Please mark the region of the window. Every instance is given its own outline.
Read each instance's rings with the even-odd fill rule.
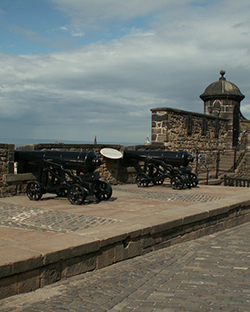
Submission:
[[[202,135],[205,136],[206,136],[207,132],[207,119],[205,118],[203,118],[202,125]]]
[[[214,122],[215,134],[215,138],[219,138],[220,124],[219,120],[217,120]]]
[[[192,130],[194,122],[192,116],[189,114],[187,117],[186,121],[187,133],[188,135],[192,135]]]
[[[216,116],[220,116],[221,106],[221,102],[219,100],[215,100],[213,103],[212,111],[212,115]]]

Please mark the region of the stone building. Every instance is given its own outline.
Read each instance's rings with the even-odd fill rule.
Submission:
[[[196,149],[204,149],[208,148],[218,149],[218,148],[222,149],[227,147],[227,140],[228,134],[227,130],[228,126],[228,120],[217,116],[200,114],[198,113],[192,112],[169,108],[156,108],[152,109],[152,144],[161,143],[171,150],[186,150],[191,152]]]
[[[247,120],[245,119],[240,111],[240,103],[245,97],[240,90],[234,83],[228,82],[224,76],[226,71],[221,70],[220,72],[221,76],[218,81],[211,83],[199,97],[204,101],[204,114],[218,116],[225,118],[229,120],[228,125],[228,146],[237,146],[241,131],[241,127],[240,123]]]
[[[242,135],[250,129],[250,121],[243,116],[240,110],[240,103],[245,97],[236,85],[226,80],[225,76],[225,71],[220,71],[221,76],[218,81],[211,83],[200,96],[204,103],[204,114],[201,114],[169,108],[151,108],[152,116],[151,139],[152,143],[160,143],[172,149],[176,150],[180,149],[191,150],[203,148],[219,149],[236,147]]]

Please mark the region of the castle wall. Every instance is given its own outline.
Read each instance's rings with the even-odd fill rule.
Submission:
[[[228,120],[224,118],[208,115],[168,108],[156,108],[152,109],[152,130],[151,137],[152,143],[162,143],[170,149],[176,151],[181,150],[185,150],[192,152],[196,149],[222,149],[228,147],[227,141],[228,135]]]
[[[219,99],[221,100],[215,99],[210,99],[212,100],[205,101],[204,104],[204,113],[208,115],[219,116],[223,118],[228,119],[228,144],[229,146],[236,145],[233,143],[236,143],[240,135],[240,131],[239,124],[235,125],[234,124],[234,120],[239,121],[240,117],[240,103],[232,99]],[[235,119],[234,114],[237,114],[237,117]],[[236,137],[234,139],[234,134]],[[236,130],[235,134],[234,133]]]
[[[10,174],[14,174],[14,144],[1,144],[0,142],[0,197],[12,196],[20,192],[20,186],[14,183],[8,183],[6,180],[6,175]]]

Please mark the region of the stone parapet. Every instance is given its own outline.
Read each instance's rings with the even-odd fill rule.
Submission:
[[[6,181],[4,177],[9,174],[14,174],[14,152],[15,148],[14,144],[8,144],[0,143],[0,197],[11,196],[16,194],[17,193],[17,189],[16,185],[11,185]]]
[[[161,142],[167,147],[172,150],[180,151],[181,150],[186,150],[191,152],[197,149],[222,149],[227,147],[228,128],[228,120],[223,118],[193,112],[183,111],[178,109],[166,108],[156,108],[152,109],[152,143]]]

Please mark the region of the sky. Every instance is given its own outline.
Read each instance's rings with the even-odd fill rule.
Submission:
[[[14,143],[18,140],[39,140],[47,143],[72,141],[93,143],[96,136],[97,143],[143,144],[147,136],[151,136],[151,108],[167,107],[203,113],[203,102],[199,97],[209,84],[219,79],[221,69],[226,71],[225,78],[237,85],[246,98],[241,103],[241,111],[246,118],[250,119],[250,16],[250,0],[55,0],[0,0],[0,136],[2,143]]]

